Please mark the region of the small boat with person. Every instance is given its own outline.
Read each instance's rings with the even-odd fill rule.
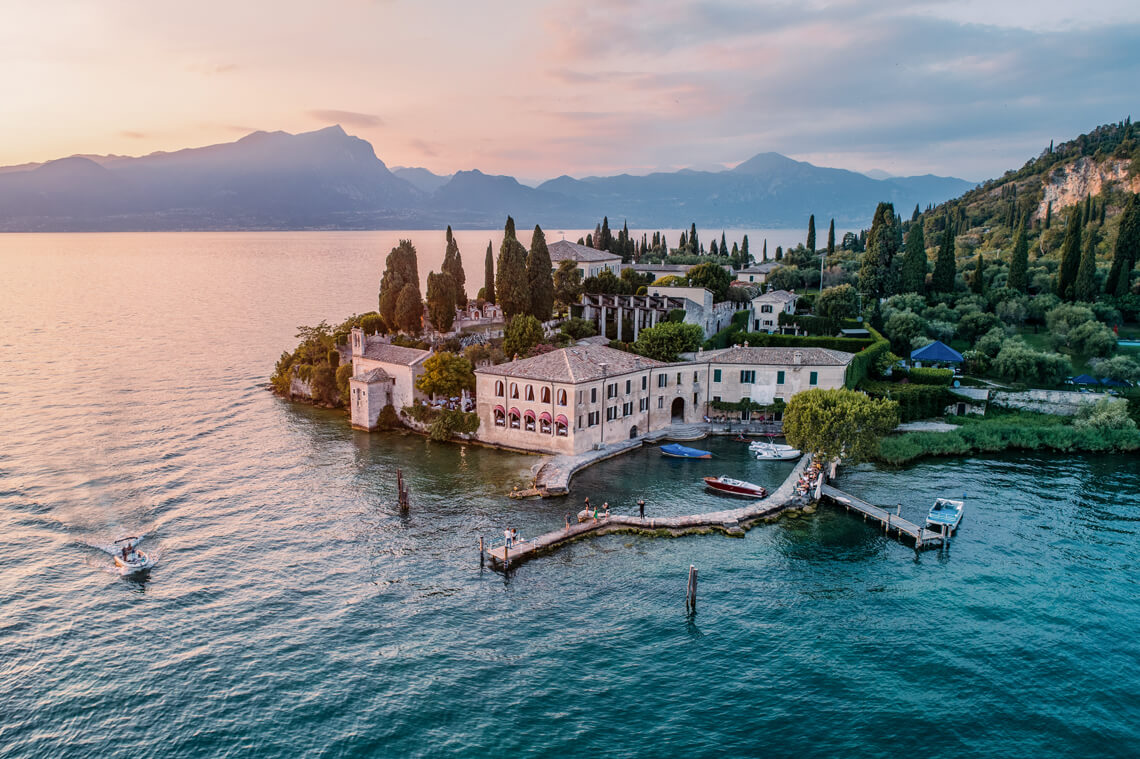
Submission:
[[[768,494],[766,489],[761,486],[722,475],[718,477],[707,476],[703,478],[706,487],[720,493],[737,496],[753,498],[765,498]]]
[[[931,529],[945,535],[951,535],[958,527],[964,513],[964,502],[960,500],[954,500],[943,498],[937,498],[930,510],[926,522],[926,528]]]
[[[712,458],[711,452],[699,449],[691,448],[677,444],[669,444],[660,447],[662,454],[669,457],[695,459],[708,459]]]
[[[141,538],[137,536],[130,536],[114,541],[116,551],[113,555],[114,562],[121,575],[129,575],[149,569],[154,565],[154,560],[136,546]]]
[[[797,459],[802,455],[801,451],[790,446],[764,445],[750,447],[750,452],[754,455],[757,460],[773,460],[780,461]]]

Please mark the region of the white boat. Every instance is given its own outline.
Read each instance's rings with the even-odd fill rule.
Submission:
[[[754,454],[757,460],[793,460],[798,458],[802,455],[801,451],[788,446],[776,447],[769,446],[767,447],[761,447],[751,448],[750,452]]]
[[[784,444],[779,444],[766,441],[752,441],[749,446],[750,450],[765,449],[788,450],[797,450],[792,446]]]
[[[962,518],[964,510],[964,501],[938,498],[930,510],[926,522],[926,527],[945,535],[950,535],[956,530]]]
[[[140,539],[136,535],[114,541],[116,550],[113,554],[114,562],[121,575],[129,575],[149,569],[155,564],[154,559],[139,549],[136,545]]]

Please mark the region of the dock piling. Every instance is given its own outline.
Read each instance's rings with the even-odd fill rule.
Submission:
[[[483,536],[480,536],[479,541],[479,550],[480,566],[482,567],[484,564],[484,540]]]
[[[688,581],[686,595],[686,609],[689,614],[695,614],[696,610],[696,600],[698,573],[697,569],[694,565],[690,565],[689,570]]]

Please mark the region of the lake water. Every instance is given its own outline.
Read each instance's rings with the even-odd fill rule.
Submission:
[[[665,539],[615,535],[579,542],[504,575],[480,568],[475,544],[511,523],[526,537],[558,525],[587,496],[626,512],[643,495],[652,514],[709,510],[727,503],[695,484],[707,472],[777,484],[788,466],[751,461],[730,440],[709,440],[713,462],[665,461],[652,448],[599,465],[576,478],[569,499],[513,502],[504,496],[537,459],[479,448],[433,444],[417,436],[359,434],[338,414],[283,402],[262,389],[276,356],[293,345],[294,327],[373,308],[384,255],[401,232],[0,236],[0,756],[614,756],[1134,756],[1140,735],[1140,470],[1134,457],[1013,456],[928,462],[900,470],[846,469],[840,486],[918,519],[935,496],[968,494],[962,532],[947,551],[915,552],[834,508],[756,528],[739,540],[718,535]],[[100,545],[139,531],[159,562],[144,582],[119,578]],[[698,614],[684,615],[684,580],[690,563],[700,567]],[[395,510],[395,467],[403,467],[412,492],[409,516]]]

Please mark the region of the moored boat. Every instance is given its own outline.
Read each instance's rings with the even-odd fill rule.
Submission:
[[[731,478],[723,475],[717,477],[707,476],[703,478],[705,485],[712,490],[731,495],[754,498],[765,498],[768,493],[764,487],[751,483]]]
[[[952,534],[957,528],[962,518],[964,510],[964,501],[938,498],[930,510],[926,522],[926,527],[945,535]]]
[[[679,458],[702,459],[710,459],[712,456],[711,452],[703,450],[691,448],[677,444],[669,444],[660,447],[661,453],[666,456]]]
[[[792,446],[785,444],[774,443],[769,441],[758,440],[750,442],[750,449],[757,449],[762,448],[766,449],[789,450],[797,450]]]
[[[750,448],[750,452],[754,454],[757,460],[775,460],[779,461],[788,460],[793,460],[800,457],[802,454],[800,450],[787,446],[762,446]]]

